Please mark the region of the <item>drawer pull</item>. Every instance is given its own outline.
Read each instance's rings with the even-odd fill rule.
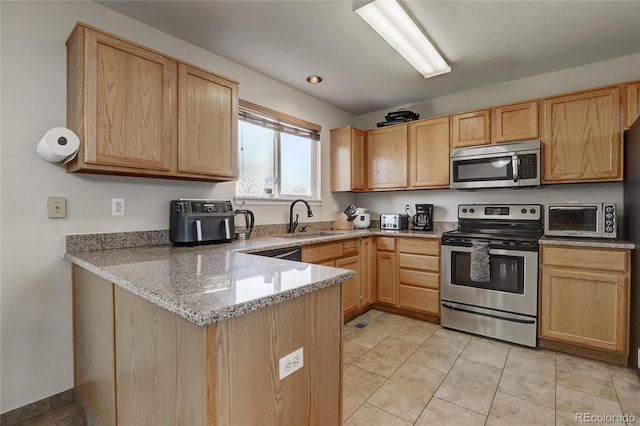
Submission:
[[[359,248],[359,244],[353,244],[355,245],[347,246],[343,245],[343,249]]]

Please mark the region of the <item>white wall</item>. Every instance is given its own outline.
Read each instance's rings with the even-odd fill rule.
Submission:
[[[384,116],[390,111],[394,111],[401,107],[419,113],[421,119],[457,113],[528,100],[535,99],[612,84],[640,79],[640,53],[614,59],[522,79],[423,101],[411,104],[393,106],[386,109],[357,116],[353,124],[357,128],[366,129],[375,128],[377,122],[384,121]]]
[[[93,2],[17,2],[1,1],[1,164],[1,253],[1,412],[5,412],[73,387],[70,264],[62,259],[65,234],[168,229],[168,201],[177,197],[185,197],[231,199],[234,194],[234,183],[210,183],[74,174],[67,174],[62,167],[45,162],[36,154],[35,145],[48,128],[66,124],[66,54],[65,41],[76,21],[81,21],[239,81],[241,98],[321,125],[323,206],[314,206],[314,220],[333,220],[332,203],[337,201],[343,208],[355,198],[350,194],[340,194],[335,197],[329,192],[329,129],[350,124],[353,117],[345,112],[246,68],[109,10]],[[257,223],[286,223],[289,206],[249,207],[255,211]],[[46,218],[46,197],[53,195],[67,197],[68,218],[54,220]],[[125,217],[110,216],[110,199],[125,198]]]
[[[377,122],[383,121],[387,112],[396,110],[401,107],[420,113],[420,118],[434,117],[538,98],[612,84],[640,79],[640,53],[610,60],[523,79],[406,105],[400,105],[355,117],[354,126],[363,129],[374,128]],[[599,184],[545,185],[543,189],[464,192],[452,190],[410,191],[358,194],[355,199],[358,206],[369,208],[374,218],[381,213],[404,213],[404,204],[427,203],[435,203],[434,220],[439,221],[457,221],[457,205],[461,203],[534,203],[567,202],[571,200],[579,200],[583,202],[614,202],[621,206],[623,202],[623,189],[621,183],[603,183]]]

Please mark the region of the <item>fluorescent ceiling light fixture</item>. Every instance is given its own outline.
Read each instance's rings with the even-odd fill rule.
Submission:
[[[416,69],[426,78],[450,72],[451,68],[442,57],[434,46],[403,8],[394,0],[375,0],[354,10],[358,14]]]

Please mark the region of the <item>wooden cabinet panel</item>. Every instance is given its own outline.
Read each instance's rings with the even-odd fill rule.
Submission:
[[[397,281],[396,257],[395,252],[386,252],[378,251],[376,256],[377,274],[377,292],[376,299],[378,302],[395,305],[396,301]]]
[[[327,266],[333,266],[352,270],[356,272],[356,277],[342,283],[342,297],[343,311],[345,318],[350,316],[366,305],[371,303],[372,293],[371,280],[375,279],[375,273],[370,273],[375,261],[372,257],[372,238],[365,238],[361,239],[351,239],[333,242],[302,246],[302,261]]]
[[[402,253],[398,254],[400,268],[421,270],[428,271],[432,271],[439,272],[439,267],[440,262],[438,256],[430,256],[410,254]]]
[[[213,389],[219,395],[214,400],[219,415],[216,422],[204,423],[210,425],[336,425],[342,423],[340,418],[342,372],[341,357],[342,314],[340,307],[340,286],[336,285],[289,300],[283,303],[278,303],[218,323],[216,329],[216,350],[219,357],[217,380]],[[301,347],[304,348],[304,364],[302,369],[279,381],[278,359]],[[165,421],[158,424],[192,425],[196,423]],[[139,425],[150,425],[155,423],[146,422]]]
[[[627,129],[631,126],[640,115],[640,82],[624,85],[624,128]]]
[[[624,276],[612,273],[596,272],[582,272],[568,268],[542,267],[540,336],[546,338],[607,351],[628,354],[628,327],[629,315],[628,311],[629,291],[628,279]]]
[[[207,385],[203,371],[205,364],[205,328],[198,326],[119,287],[115,287],[114,297],[115,303],[115,333],[116,365],[118,425],[165,424],[205,424],[204,414],[205,390]]]
[[[422,120],[408,124],[409,146],[409,187],[414,188],[446,188],[450,186],[450,163],[449,159],[450,153],[450,117],[442,117],[428,120]]]
[[[330,130],[330,159],[331,163],[330,168],[330,190],[333,192],[350,191],[361,191],[365,189],[365,179],[364,132],[350,126]]]
[[[436,239],[429,240],[421,238],[398,238],[397,240],[398,247],[398,251],[404,253],[425,254],[423,255],[439,256],[440,252],[440,241]]]
[[[302,253],[302,261],[310,263],[318,263],[325,260],[338,258],[344,255],[343,247],[344,243],[341,241],[336,242],[310,245],[301,247]]]
[[[399,274],[399,283],[413,286],[429,288],[439,290],[440,286],[440,275],[436,272],[425,272],[414,270],[400,269]]]
[[[369,189],[396,189],[407,188],[408,181],[407,164],[408,147],[407,140],[407,124],[398,124],[391,126],[369,131],[367,133],[367,142],[366,146],[367,158],[367,183]]]
[[[399,289],[399,307],[404,308],[411,309],[439,316],[440,314],[440,302],[439,291],[429,289],[410,286],[407,286],[400,284]]]
[[[622,180],[623,174],[622,155],[622,134],[620,130],[620,88],[614,87],[545,99],[542,102],[542,136],[544,164],[543,183],[612,181]]]
[[[629,252],[626,250],[608,250],[584,248],[556,247],[545,247],[542,251],[541,264],[548,265],[583,269],[602,270],[620,272],[626,272],[629,264]]]
[[[87,406],[100,425],[116,425],[116,396],[114,340],[114,315],[113,284],[73,264],[73,303],[74,351],[74,385],[79,397]]]
[[[366,237],[361,239],[361,307],[367,306],[375,302],[376,267],[375,239],[372,237]]]
[[[504,106],[491,109],[491,141],[494,143],[514,141],[538,138],[538,105],[537,101],[528,102]]]
[[[396,239],[392,237],[377,237],[376,240],[377,251],[394,251],[395,253],[396,247]]]
[[[172,147],[176,140],[174,115],[176,111],[177,63],[159,54],[89,28],[78,27],[68,44],[69,58],[67,126],[79,136],[81,143],[77,157],[67,164],[67,171],[88,170],[107,170],[129,172],[142,175],[169,172],[172,166]]]
[[[237,96],[238,84],[211,73],[183,64],[179,64],[179,84],[178,171],[184,173],[193,173],[235,179],[237,172],[237,115],[238,105]]]
[[[490,110],[483,110],[453,115],[451,122],[451,147],[455,148],[478,145],[489,144],[491,140],[490,129]]]
[[[342,302],[343,314],[346,316],[358,311],[361,305],[361,279],[360,260],[358,255],[348,257],[335,260],[335,267],[353,270],[357,273],[355,277],[342,283]]]

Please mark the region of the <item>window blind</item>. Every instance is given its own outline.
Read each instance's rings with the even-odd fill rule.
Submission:
[[[247,122],[277,131],[317,141],[320,141],[320,127],[312,123],[308,123],[301,120],[290,117],[280,113],[271,113],[265,108],[256,106],[247,102],[241,102],[238,113],[238,118]]]

